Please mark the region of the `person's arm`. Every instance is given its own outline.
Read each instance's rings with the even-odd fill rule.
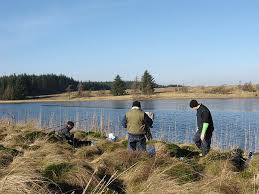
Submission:
[[[144,121],[146,126],[145,129],[146,134],[145,134],[147,139],[150,140],[152,140],[153,139],[152,134],[150,130],[150,128],[154,127],[151,125],[153,125],[153,121],[145,112],[144,114]]]
[[[201,140],[203,141],[205,137],[207,130],[209,126],[209,121],[210,113],[208,111],[204,111],[202,114],[202,121],[203,125],[201,135]]]
[[[64,135],[67,141],[68,140],[73,141],[74,139],[74,135],[70,133],[70,132],[66,130],[64,133]]]
[[[203,126],[201,134],[201,140],[203,141],[205,137],[207,129],[208,129],[209,125],[209,123],[203,123]]]
[[[122,120],[122,123],[121,123],[124,128],[127,128],[127,120],[126,115],[125,115]]]
[[[152,128],[153,122],[153,121],[145,112],[144,115],[144,120],[145,124]]]

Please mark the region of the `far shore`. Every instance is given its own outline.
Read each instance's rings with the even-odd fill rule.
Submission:
[[[189,89],[189,91],[178,91],[173,88],[164,88],[156,89],[154,95],[147,96],[139,94],[135,95],[131,94],[130,95],[131,91],[127,91],[128,95],[118,96],[112,96],[109,91],[94,91],[90,93],[92,94],[84,97],[78,97],[77,92],[69,93],[71,94],[65,93],[59,94],[46,96],[32,97],[31,99],[21,100],[12,100],[0,101],[0,104],[15,103],[19,103],[52,102],[70,102],[83,101],[81,102],[88,101],[103,101],[107,100],[111,101],[122,100],[169,100],[192,99],[240,99],[249,98],[247,99],[255,98],[259,98],[259,91],[253,92],[246,92],[234,90],[230,93],[224,93],[222,94],[218,93],[206,92],[206,90],[196,87],[193,88]],[[209,87],[205,88],[208,90]]]

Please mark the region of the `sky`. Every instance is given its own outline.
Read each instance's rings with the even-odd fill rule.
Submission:
[[[253,0],[116,0],[15,0],[0,0],[0,75],[7,75],[15,73],[40,74],[48,73],[63,74],[70,76],[77,80],[84,80],[100,81],[113,80],[118,73],[124,80],[133,80],[136,76],[140,77],[146,69],[153,75],[157,83],[162,84],[207,85],[236,84],[240,82],[248,82],[259,83],[259,0]]]

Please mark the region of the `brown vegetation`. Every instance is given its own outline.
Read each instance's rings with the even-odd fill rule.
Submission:
[[[99,136],[93,133],[76,132],[76,136],[82,139],[95,140],[95,145],[75,149],[65,142],[56,141],[55,137],[40,129],[35,128],[33,124],[21,125],[10,125],[2,121],[0,129],[1,140],[0,155],[1,166],[0,173],[0,193],[24,194],[45,193],[84,193],[185,193],[220,193],[224,194],[243,193],[255,193],[259,191],[259,184],[258,180],[259,172],[259,157],[255,156],[249,164],[243,164],[241,169],[233,159],[237,152],[231,151],[225,152],[213,150],[205,158],[199,158],[196,148],[192,145],[177,145],[164,142],[154,141],[148,143],[156,147],[156,156],[151,157],[147,153],[137,152],[130,152],[126,150],[127,141],[123,139],[117,142],[110,142]]]

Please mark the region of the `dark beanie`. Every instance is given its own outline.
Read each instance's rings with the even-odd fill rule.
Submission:
[[[68,121],[67,124],[68,125],[72,126],[73,128],[74,126],[74,122],[70,121]]]
[[[134,101],[132,105],[132,107],[137,107],[141,108],[141,103],[138,101]]]
[[[199,105],[197,101],[195,100],[191,100],[190,103],[190,107],[193,108],[198,106]]]

